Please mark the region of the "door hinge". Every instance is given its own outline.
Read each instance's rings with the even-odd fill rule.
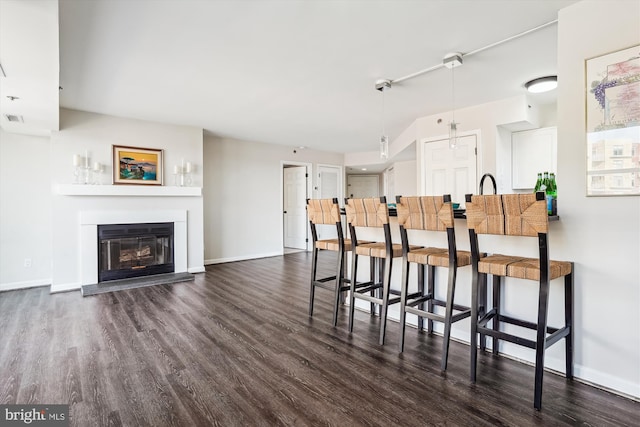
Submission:
[[[305,173],[305,178],[308,178],[309,177],[308,173]]]
[[[477,147],[474,147],[474,152],[477,157],[478,152],[477,151]]]
[[[309,239],[307,238],[306,237],[305,242],[308,243]]]

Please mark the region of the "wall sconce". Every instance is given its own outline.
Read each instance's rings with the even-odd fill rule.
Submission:
[[[191,162],[186,161],[182,159],[181,165],[174,166],[174,171],[175,185],[181,187],[186,186],[190,186],[192,181],[191,177],[192,169],[193,168]]]

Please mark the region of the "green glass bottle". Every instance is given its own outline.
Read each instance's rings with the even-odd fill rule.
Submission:
[[[534,190],[534,193],[536,193],[539,191],[542,184],[542,173],[538,173],[537,175],[537,179]]]
[[[550,176],[550,193],[552,197],[552,204],[551,215],[557,215],[557,187],[555,173],[551,173]]]
[[[549,172],[545,171],[543,177],[543,181],[541,186],[540,191],[544,191],[545,193],[547,203],[547,207],[548,215],[552,215],[552,196],[550,192],[551,190],[551,186],[549,176]]]

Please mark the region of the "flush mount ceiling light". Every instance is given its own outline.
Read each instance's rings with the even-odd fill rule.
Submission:
[[[528,92],[533,93],[541,93],[551,91],[557,87],[557,76],[546,76],[528,81],[524,86]]]

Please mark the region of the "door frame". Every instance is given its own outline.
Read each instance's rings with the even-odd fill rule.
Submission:
[[[280,242],[281,254],[284,254],[284,176],[284,170],[285,166],[306,166],[306,183],[307,187],[306,192],[308,198],[312,198],[312,180],[313,164],[306,162],[289,161],[281,160],[280,163],[280,201],[279,206],[281,219],[280,224]],[[307,251],[311,250],[311,243],[309,236],[309,228],[308,224],[306,228],[307,232]]]
[[[424,145],[428,143],[449,139],[449,135],[442,135],[440,136],[425,138],[421,139],[417,147],[417,151],[416,155],[419,172],[418,193],[421,195],[425,195],[426,191],[425,187],[426,171],[424,167],[425,156]],[[479,129],[471,131],[458,133],[459,137],[475,135],[476,139],[476,178],[475,176],[476,187],[478,184],[483,162],[482,153],[482,144],[481,131]]]

